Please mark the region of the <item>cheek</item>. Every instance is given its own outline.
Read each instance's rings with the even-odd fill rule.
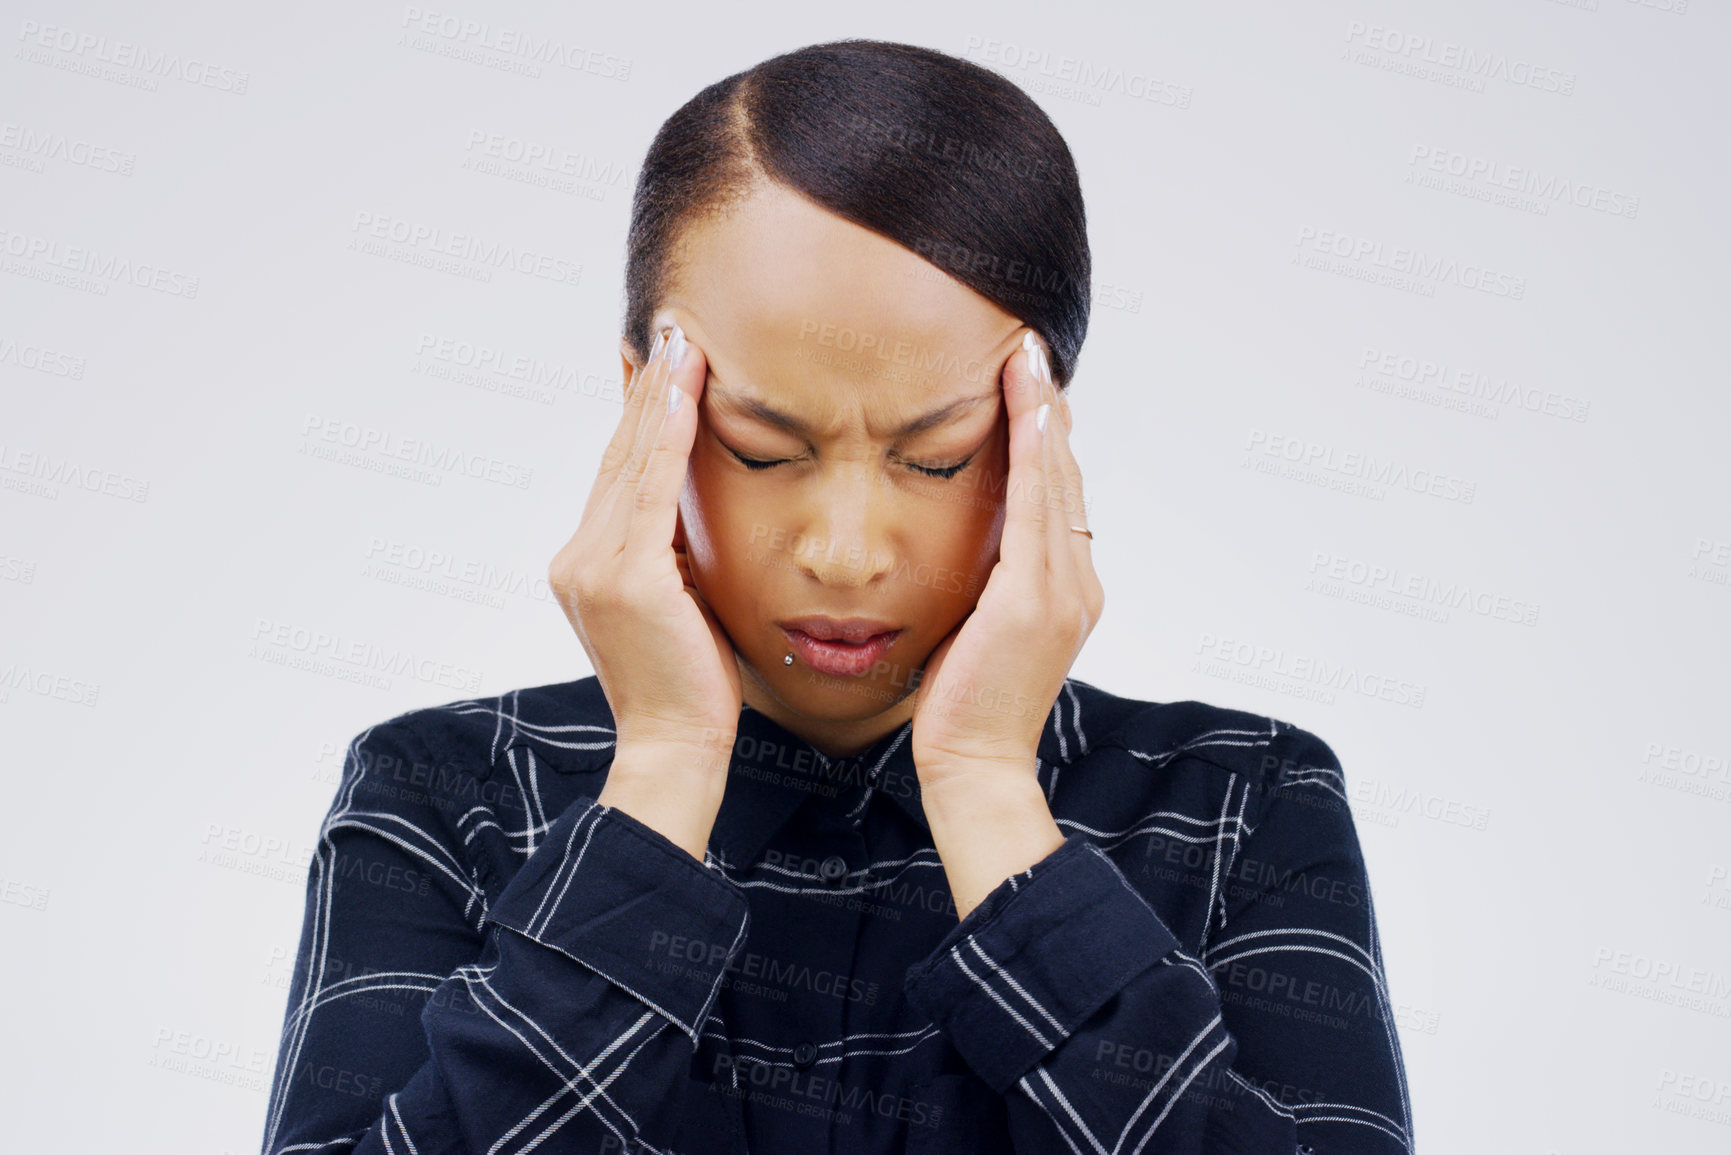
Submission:
[[[954,504],[943,517],[955,556],[953,560],[956,569],[972,569],[984,576],[995,562],[1001,540],[1004,520],[1007,470],[1003,461],[1004,448],[1001,435],[982,454],[983,460],[965,483],[958,485],[953,492]]]
[[[968,516],[958,530],[958,555],[953,568],[974,573],[982,584],[998,558],[1004,520],[1004,508],[1001,500],[991,500],[990,495],[1002,494],[1001,488],[974,492],[976,503],[968,509]]]
[[[741,484],[737,475],[701,445],[694,446],[680,505],[689,559],[696,582],[702,589],[706,578],[712,582],[725,573],[742,571],[753,547],[753,526],[758,526],[757,534],[762,537],[762,521],[748,487]]]

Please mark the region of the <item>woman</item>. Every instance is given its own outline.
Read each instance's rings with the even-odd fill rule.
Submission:
[[[1064,396],[1087,325],[1089,260],[1075,165],[1056,129],[1020,89],[974,64],[922,48],[856,39],[789,52],[706,88],[662,125],[640,173],[630,232],[623,360],[628,399],[576,531],[550,572],[596,676],[405,713],[356,737],[309,876],[308,906],[266,1124],[264,1151],[479,1152],[1391,1152],[1411,1150],[1409,1105],[1365,873],[1335,754],[1316,736],[1277,719],[1207,705],[1123,699],[1066,675],[1104,608]]]

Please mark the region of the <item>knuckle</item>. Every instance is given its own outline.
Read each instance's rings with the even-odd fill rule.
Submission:
[[[632,497],[633,510],[637,513],[643,514],[655,512],[661,504],[660,495],[651,487],[640,483],[634,490]]]
[[[616,582],[598,579],[597,575],[587,574],[573,587],[571,600],[576,607],[580,617],[593,621],[600,620],[616,615],[626,608],[627,599]]]
[[[579,555],[573,547],[574,539],[560,549],[550,561],[547,571],[548,582],[557,588],[566,588],[572,584],[573,571],[576,567],[576,559]]]
[[[569,573],[563,587],[567,592],[571,601],[580,608],[592,604],[600,594],[603,587],[590,567],[580,567]]]

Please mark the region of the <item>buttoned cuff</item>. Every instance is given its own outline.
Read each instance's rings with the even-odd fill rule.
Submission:
[[[749,916],[747,899],[735,884],[706,868],[664,836],[620,810],[582,798],[553,821],[544,839],[506,886],[486,918],[561,953],[599,973],[678,1025],[695,1045],[728,965],[745,940]]]
[[[1177,939],[1101,850],[1081,836],[1072,836],[1033,867],[999,885],[947,935],[925,960],[909,969],[904,988],[910,1000],[933,1021],[984,1081],[1001,1095],[1137,975],[1179,945]]]

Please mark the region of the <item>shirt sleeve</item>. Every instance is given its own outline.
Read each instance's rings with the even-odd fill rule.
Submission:
[[[303,925],[265,1121],[263,1155],[322,1152],[386,1155],[543,1150],[637,1150],[637,1139],[657,1145],[673,1133],[698,1036],[728,964],[746,935],[748,916],[744,894],[660,834],[622,812],[581,797],[559,816],[489,908],[456,830],[492,815],[439,795],[440,768],[409,724],[394,719],[355,738],[310,864]],[[681,951],[672,967],[674,940],[707,945]]]
[[[1051,1155],[1388,1155],[1412,1152],[1410,1109],[1364,866],[1338,761],[1322,740],[1291,726],[1269,752],[1283,769],[1259,790],[1236,774],[1227,791],[1228,812],[1258,793],[1257,822],[1240,839],[1217,838],[1210,885],[1210,937],[1201,959],[1189,954],[1104,850],[1076,834],[1033,867],[998,886],[908,976],[906,989],[985,1083],[1005,1097],[1017,1153]]]

